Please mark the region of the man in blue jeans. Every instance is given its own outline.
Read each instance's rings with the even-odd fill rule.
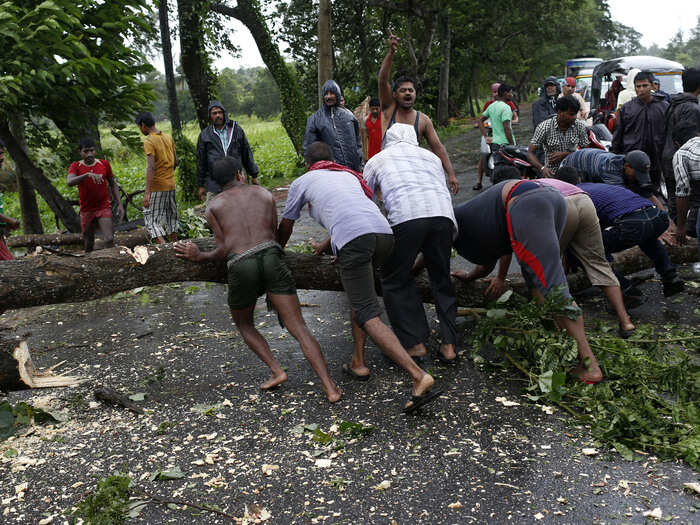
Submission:
[[[604,248],[607,256],[637,245],[653,262],[656,270],[662,281],[664,296],[668,297],[681,292],[685,284],[677,275],[676,268],[670,261],[668,254],[658,238],[668,228],[669,220],[667,213],[654,205],[651,201],[640,196],[624,187],[601,183],[581,183],[577,185],[586,192],[593,202],[601,225]],[[579,179],[578,172],[572,168],[562,166],[556,177],[570,183],[577,183]],[[615,271],[624,294],[628,295],[633,287],[632,282]]]

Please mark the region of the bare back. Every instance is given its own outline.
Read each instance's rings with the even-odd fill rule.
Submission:
[[[220,193],[209,202],[206,212],[207,218],[212,226],[217,243],[225,247],[227,253],[241,253],[265,241],[276,240],[277,220],[277,212],[275,202],[271,193],[264,188],[254,185],[239,184]]]

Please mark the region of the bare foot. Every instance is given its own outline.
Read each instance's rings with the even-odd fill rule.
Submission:
[[[343,394],[343,390],[333,383],[331,387],[327,389],[324,387],[325,394],[330,403],[336,403],[341,399]]]
[[[619,324],[620,328],[624,331],[632,331],[636,329],[635,325],[633,324],[629,318],[628,318],[626,322],[622,322],[622,320]]]
[[[280,371],[279,373],[275,373],[265,382],[261,384],[261,389],[268,390],[273,388],[279,385],[287,380],[288,377],[285,371]]]
[[[595,384],[601,381],[603,377],[602,371],[600,369],[597,365],[587,367],[583,364],[580,364],[574,368],[570,370],[570,373],[581,381],[587,384]]]
[[[445,359],[451,360],[456,358],[455,346],[452,344],[441,344],[439,351]]]
[[[424,344],[420,343],[410,348],[406,349],[409,356],[414,357],[425,357],[427,354],[427,350]]]
[[[412,395],[417,397],[422,395],[432,388],[435,382],[433,377],[425,371],[423,375],[419,381],[414,381],[413,386],[413,390]]]
[[[429,392],[434,384],[434,378],[429,374],[425,372],[419,381],[414,381],[413,386],[412,397],[420,397]],[[407,402],[404,408],[407,409],[415,403],[412,400]]]
[[[351,363],[350,370],[357,376],[368,376],[372,373],[371,372],[368,367],[367,367],[363,365],[359,366],[355,366]]]

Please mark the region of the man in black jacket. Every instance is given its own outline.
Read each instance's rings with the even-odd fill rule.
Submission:
[[[353,113],[340,105],[342,94],[339,85],[333,80],[327,80],[322,87],[323,103],[319,109],[307,118],[303,147],[304,156],[310,145],[316,142],[325,142],[331,149],[334,161],[357,172],[362,171],[363,164],[362,143],[359,124]]]
[[[665,140],[663,148],[663,171],[668,193],[669,209],[669,214],[674,221],[676,217],[675,188],[675,178],[672,163],[673,156],[678,149],[672,138],[674,132],[680,123],[696,122],[696,131],[700,132],[700,104],[698,100],[700,93],[700,69],[690,68],[683,72],[682,77],[684,92],[672,95],[670,105],[665,114]]]
[[[201,200],[208,199],[222,191],[221,187],[211,176],[214,163],[219,159],[229,156],[237,158],[241,163],[251,180],[252,184],[258,184],[257,177],[260,170],[254,161],[252,152],[243,129],[235,122],[228,119],[223,105],[219,101],[213,100],[208,107],[211,124],[200,133],[197,144],[197,173],[198,195]]]
[[[624,154],[634,150],[642,150],[650,157],[650,175],[652,183],[658,190],[661,174],[661,159],[664,142],[664,130],[665,126],[664,115],[668,105],[663,96],[652,92],[652,75],[647,71],[642,71],[635,76],[634,87],[637,96],[628,102],[622,105],[618,113],[618,118],[610,150],[617,154]]]

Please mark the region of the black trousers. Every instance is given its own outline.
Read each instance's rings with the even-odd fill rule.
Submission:
[[[403,346],[409,348],[428,340],[430,332],[421,297],[412,274],[412,268],[417,254],[422,252],[436,303],[436,308],[443,344],[456,344],[456,298],[450,276],[450,258],[454,226],[451,220],[445,217],[432,217],[411,220],[394,226],[394,250],[382,268],[382,285],[385,307],[393,329]]]

